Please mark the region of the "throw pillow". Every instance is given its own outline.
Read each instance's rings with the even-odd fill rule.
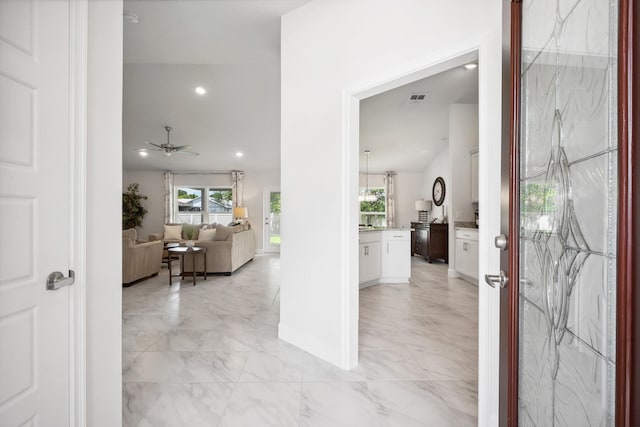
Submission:
[[[199,234],[198,240],[201,241],[214,241],[215,239],[216,233],[216,229],[202,229]]]
[[[128,238],[132,240],[134,242],[136,242],[137,238],[137,234],[136,230],[132,228],[132,229],[123,230],[123,238]]]
[[[164,228],[164,240],[181,240],[182,238],[181,233],[182,235],[182,225],[165,225]]]
[[[233,233],[233,229],[217,223],[216,228],[216,233],[214,239],[214,240],[219,241],[223,241],[227,240],[229,236]]]

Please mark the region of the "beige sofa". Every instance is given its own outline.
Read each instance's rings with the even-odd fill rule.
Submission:
[[[163,246],[162,242],[157,242],[137,243],[137,234],[135,229],[123,230],[122,245],[122,284],[129,285],[138,280],[152,276],[157,275],[161,268]]]
[[[202,228],[216,229],[216,240],[201,240],[196,237],[195,246],[207,248],[206,257],[207,273],[222,273],[230,275],[239,268],[253,259],[256,253],[256,243],[254,230],[247,224],[243,224],[230,227],[223,226],[219,224],[215,225],[199,225],[198,237],[203,237]],[[191,256],[185,256],[184,262],[185,273],[193,272],[193,262]],[[196,272],[203,272],[204,268],[204,261],[202,256],[195,255],[196,267]],[[149,234],[149,241],[163,241],[163,234]],[[182,246],[186,240],[183,235],[183,239],[179,242]],[[167,243],[176,241],[166,241]]]

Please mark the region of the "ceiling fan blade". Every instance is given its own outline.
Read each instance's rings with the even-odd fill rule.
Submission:
[[[162,146],[157,144],[146,141],[144,141],[146,144],[157,147],[158,149],[162,149]]]
[[[187,150],[193,147],[190,145],[182,145],[180,146],[174,146],[173,149],[174,151],[178,151]]]
[[[201,154],[196,152],[191,151],[179,150],[181,151],[176,151],[177,154],[188,154],[196,156],[198,156]]]

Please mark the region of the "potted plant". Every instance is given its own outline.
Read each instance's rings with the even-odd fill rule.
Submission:
[[[127,191],[123,195],[123,211],[122,224],[123,230],[134,228],[142,226],[143,219],[147,212],[141,201],[149,199],[146,195],[139,193],[139,183],[133,183],[128,186]]]
[[[195,237],[196,233],[196,229],[194,226],[190,225],[184,225],[183,228],[183,232],[184,236],[188,239],[185,244],[188,247],[193,247],[194,243],[193,238]]]

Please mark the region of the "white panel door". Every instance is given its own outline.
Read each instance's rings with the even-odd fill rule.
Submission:
[[[45,289],[46,278],[51,272],[60,271],[67,275],[70,261],[71,212],[70,179],[70,7],[69,1],[0,0],[0,235],[2,239],[0,246],[0,425],[4,427],[23,426],[66,426],[70,424],[70,368],[72,357],[70,349],[70,287],[65,287],[53,292]]]

